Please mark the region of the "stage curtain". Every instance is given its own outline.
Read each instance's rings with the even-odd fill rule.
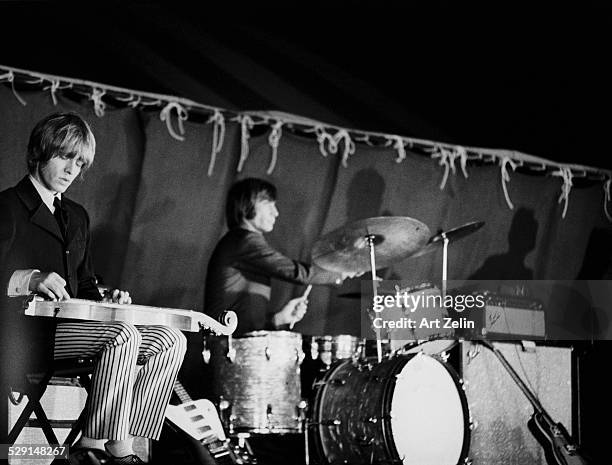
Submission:
[[[561,217],[563,203],[558,203],[562,179],[510,172],[508,191],[515,208],[509,209],[502,190],[499,166],[468,166],[468,179],[459,170],[449,176],[443,191],[439,187],[445,170],[434,159],[408,152],[405,160],[396,164],[397,153],[391,148],[373,148],[360,143],[344,168],[337,153],[323,156],[315,139],[283,132],[275,169],[267,174],[272,155],[267,132],[258,126],[249,141],[249,155],[241,172],[237,172],[241,146],[240,127],[229,122],[223,146],[216,159],[212,177],[207,175],[211,155],[212,125],[186,122],[184,142],[171,137],[158,112],[107,108],[104,117],[95,116],[90,101],[75,102],[61,97],[55,107],[49,93],[21,93],[28,105],[22,106],[7,87],[0,87],[0,189],[15,185],[26,172],[25,154],[29,133],[38,120],[54,111],[76,111],[91,123],[98,145],[94,166],[66,194],[86,207],[92,219],[93,248],[96,270],[106,283],[129,290],[137,304],[203,310],[203,292],[208,258],[225,229],[224,204],[226,192],[234,181],[249,176],[264,177],[278,186],[280,218],[268,241],[288,255],[308,262],[312,245],[321,235],[354,220],[377,216],[409,216],[425,223],[433,234],[473,221],[485,221],[483,228],[449,246],[448,279],[458,280],[487,277],[491,279],[574,279],[589,270],[584,256],[594,237],[609,237],[610,225],[603,213],[603,191],[600,183],[572,189],[566,218]],[[294,329],[307,334],[359,334],[359,300],[341,296],[359,292],[359,280],[349,280],[339,288],[316,287],[312,292],[308,314]],[[440,281],[442,270],[442,253],[438,252],[396,263],[379,272],[383,279],[399,279],[415,284]],[[278,308],[290,297],[302,293],[304,287],[274,283],[273,305]]]

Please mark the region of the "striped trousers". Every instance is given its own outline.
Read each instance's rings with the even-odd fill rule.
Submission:
[[[92,383],[86,406],[86,418],[83,434],[94,439],[120,440],[127,438],[129,434],[158,440],[160,435],[173,387],[186,350],[185,336],[178,330],[163,326],[136,326],[121,322],[71,322],[58,324],[55,337],[54,359],[96,356],[97,360],[92,377]]]

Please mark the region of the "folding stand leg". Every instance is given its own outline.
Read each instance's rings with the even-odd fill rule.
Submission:
[[[7,440],[7,444],[14,444],[19,435],[33,412],[36,411],[36,416],[44,423],[45,419],[48,426],[48,420],[40,405],[40,401],[47,387],[47,385],[53,373],[47,372],[35,389],[30,389],[27,394],[28,398],[28,402],[15,424],[8,435]],[[44,433],[48,440],[48,431],[43,428]],[[42,411],[42,419],[40,415]]]

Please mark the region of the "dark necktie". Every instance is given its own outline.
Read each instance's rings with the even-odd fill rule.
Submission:
[[[66,233],[66,221],[65,214],[62,208],[60,199],[56,196],[53,203],[54,207],[54,216],[57,222],[64,240],[65,239]]]

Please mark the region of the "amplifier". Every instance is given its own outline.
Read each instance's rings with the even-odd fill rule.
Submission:
[[[487,292],[479,294],[484,297],[484,307],[469,309],[461,313],[453,312],[454,318],[466,318],[474,323],[473,328],[461,330],[458,335],[467,339],[474,338],[478,339],[483,338],[498,340],[515,340],[519,339],[536,340],[545,339],[545,314],[543,306],[538,300],[512,295],[505,295]]]
[[[544,450],[528,428],[528,422],[535,409],[493,353],[475,342],[466,341],[461,344],[461,372],[472,424],[469,458],[474,465],[547,465]],[[572,407],[575,393],[572,388],[572,349],[539,345],[527,350],[517,342],[497,342],[493,345],[501,351],[508,361],[530,388],[553,419],[571,431],[574,419]]]

